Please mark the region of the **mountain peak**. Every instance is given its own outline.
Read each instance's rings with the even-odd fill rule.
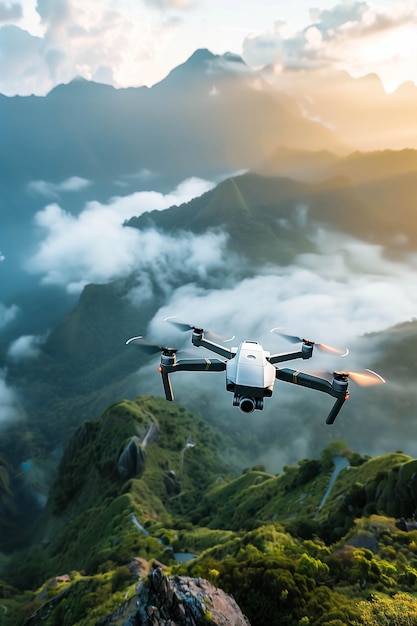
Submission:
[[[178,87],[179,84],[186,85],[191,76],[194,82],[197,76],[203,79],[216,68],[216,75],[227,75],[234,74],[237,70],[242,68],[242,66],[247,67],[244,61],[239,55],[229,52],[222,55],[217,55],[205,48],[200,48],[195,51],[184,63],[176,67],[165,78],[156,85],[168,85],[175,82]]]
[[[198,49],[190,56],[186,62],[186,64],[198,64],[213,60],[217,57],[212,52],[205,48]]]

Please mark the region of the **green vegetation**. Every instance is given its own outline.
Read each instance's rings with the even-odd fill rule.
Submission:
[[[254,626],[275,624],[326,626],[389,624],[416,624],[417,561],[417,531],[402,532],[395,524],[397,516],[410,517],[417,508],[415,481],[417,460],[398,452],[374,458],[362,457],[348,449],[343,442],[334,441],[317,459],[303,459],[274,477],[258,464],[236,476],[218,453],[225,445],[221,434],[176,404],[145,396],[112,404],[99,418],[83,422],[69,442],[50,492],[48,504],[36,527],[30,549],[1,559],[1,605],[7,609],[5,623],[28,626],[65,624],[87,626],[120,609],[120,618],[134,608],[135,586],[140,575],[148,570],[154,560],[164,563],[170,572],[206,578],[233,596]],[[121,476],[117,463],[128,442],[139,441],[133,447],[134,463],[127,478]],[[343,455],[349,463],[339,471],[326,500],[322,502],[335,468],[335,455]],[[7,468],[3,461],[0,472],[3,502],[7,503],[9,486]],[[179,487],[182,452],[189,435],[196,445],[186,451],[181,493]],[[187,563],[176,564],[175,552],[188,552],[198,555]],[[141,444],[152,423],[152,433],[145,447]],[[131,565],[139,559],[143,568],[140,572]]]

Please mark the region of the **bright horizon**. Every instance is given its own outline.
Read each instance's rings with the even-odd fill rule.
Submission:
[[[293,4],[263,0],[255,4],[250,0],[127,0],[101,0],[100,5],[79,0],[0,0],[0,7],[0,93],[7,95],[45,95],[57,84],[70,82],[75,76],[120,87],[150,86],[160,81],[175,67],[184,62],[199,48],[207,48],[215,54],[238,53],[252,68],[273,64],[278,75],[288,69],[342,69],[356,77],[377,73],[388,93],[407,80],[417,83],[417,0],[401,1],[384,0],[364,1],[300,0]]]

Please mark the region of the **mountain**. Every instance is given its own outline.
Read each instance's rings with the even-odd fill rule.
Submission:
[[[305,617],[313,625],[342,623],[377,624],[377,614],[391,612],[398,618],[417,613],[412,593],[417,580],[417,562],[415,552],[416,525],[407,521],[415,509],[415,459],[399,451],[371,459],[354,452],[336,440],[315,459],[301,459],[296,466],[286,466],[279,475],[271,475],[259,464],[236,475],[222,457],[223,437],[195,415],[149,396],[114,403],[97,419],[85,421],[68,443],[47,505],[37,525],[31,547],[25,555],[17,553],[3,566],[2,603],[15,626],[64,623],[68,616],[73,625],[143,623],[143,615],[154,606],[155,625],[169,611],[181,626],[186,605],[177,615],[170,599],[176,595],[181,606],[185,588],[190,602],[196,602],[205,589],[204,605],[195,623],[224,624],[216,620],[232,611],[237,624],[245,623],[236,604],[223,593],[231,594],[253,626],[265,626],[281,619],[294,624]]]
[[[406,234],[409,247],[414,250],[417,245],[417,232],[411,218],[414,212],[413,198],[416,190],[417,151],[407,151],[406,155],[393,153],[380,155],[376,153],[350,155],[345,159],[332,159],[324,153],[326,165],[317,165],[314,153],[292,153],[296,165],[287,167],[287,162],[275,165],[280,174],[291,174],[296,167],[298,174],[296,179],[279,176],[264,176],[250,173],[229,179],[221,183],[213,190],[186,205],[159,212],[155,211],[128,220],[127,225],[142,229],[152,227],[161,228],[168,232],[184,229],[197,233],[209,228],[220,227],[228,232],[232,246],[248,255],[252,261],[287,263],[296,255],[312,249],[311,232],[317,224],[366,240],[382,243],[388,250],[396,248],[394,235]],[[307,161],[310,157],[312,165],[306,180],[301,180]],[[299,165],[302,158],[305,166]],[[395,199],[395,212],[392,208]]]
[[[280,73],[274,72],[272,68],[265,68],[263,72],[264,78],[276,88],[283,90],[299,104],[306,118],[318,121],[331,129],[345,142],[361,151],[372,151],[390,149],[417,148],[417,120],[416,116],[417,86],[410,82],[404,83],[391,93],[386,92],[379,77],[375,74],[369,74],[355,79],[346,72],[319,68],[307,71],[299,70],[287,70]]]

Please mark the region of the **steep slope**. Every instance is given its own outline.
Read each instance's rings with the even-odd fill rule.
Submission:
[[[152,538],[146,539],[152,525],[154,536],[160,526],[170,527],[172,514],[190,515],[206,489],[220,474],[231,470],[219,454],[221,435],[210,430],[202,420],[176,405],[170,405],[163,400],[149,397],[141,397],[135,400],[123,400],[109,407],[99,419],[86,421],[78,429],[69,443],[60,464],[57,477],[51,489],[48,505],[38,523],[38,548],[21,565],[15,564],[14,575],[21,585],[36,585],[46,578],[60,572],[82,569],[93,574],[100,565],[109,560],[121,565],[133,557],[138,546],[157,556],[171,559],[171,554],[165,554],[165,545]],[[149,530],[138,531],[138,522]],[[39,560],[39,549],[43,556]]]
[[[296,255],[313,249],[311,237],[319,225],[327,229],[332,229],[364,239],[380,242],[389,246],[393,243],[393,233],[407,232],[410,245],[417,246],[417,231],[408,223],[413,204],[414,177],[411,173],[408,187],[398,196],[395,212],[387,199],[380,203],[384,191],[378,191],[381,181],[367,182],[366,187],[349,178],[349,172],[340,167],[340,171],[327,171],[334,176],[318,182],[305,182],[287,178],[260,175],[249,173],[224,181],[215,189],[185,205],[158,212],[154,211],[129,220],[127,225],[143,229],[151,227],[161,228],[169,232],[183,229],[199,232],[208,228],[221,226],[230,236],[230,243],[234,249],[245,253],[251,261],[266,262],[289,263]],[[392,190],[390,198],[404,180],[404,176],[385,185]]]
[[[238,476],[229,475],[220,455],[221,439],[195,416],[149,397],[115,403],[99,419],[86,422],[68,444],[33,548],[23,560],[19,554],[8,563],[2,601],[15,625],[66,624],[89,626],[95,624],[124,624],[134,616],[139,624],[154,604],[154,620],[175,609],[170,601],[177,592],[188,588],[189,603],[201,596],[184,575],[207,592],[201,618],[216,625],[220,606],[212,594],[217,595],[237,617],[237,605],[230,606],[222,590],[233,595],[253,626],[265,626],[283,619],[288,623],[309,623],[320,626],[348,623],[373,624],[369,615],[379,610],[379,593],[394,597],[384,610],[405,618],[417,611],[412,595],[417,579],[416,530],[402,530],[396,518],[399,514],[409,518],[416,508],[415,471],[417,460],[399,452],[367,459],[351,451],[340,440],[322,452],[320,459],[305,459],[274,477],[257,466]],[[173,555],[190,551],[191,561],[177,565]],[[191,436],[195,445],[182,456],[184,440],[189,442]],[[125,456],[134,441],[136,453]],[[34,594],[20,592],[22,588],[33,588]],[[164,581],[163,571],[174,576]],[[344,468],[335,460],[344,458]],[[163,590],[172,589],[167,597]]]

